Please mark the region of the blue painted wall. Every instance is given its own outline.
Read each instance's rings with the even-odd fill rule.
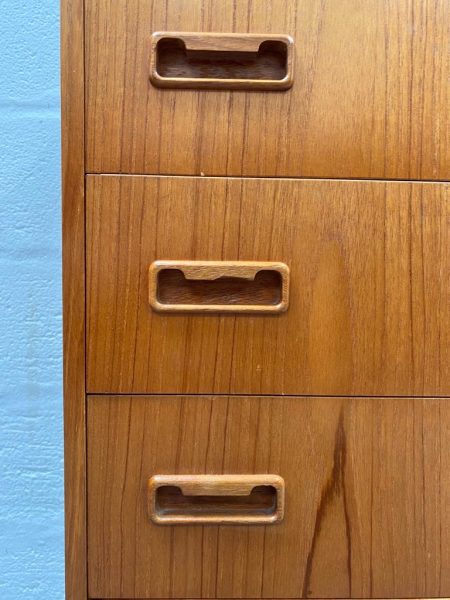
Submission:
[[[64,596],[63,539],[63,473],[61,323],[61,248],[59,69],[59,0],[0,0],[0,376],[0,599],[5,600],[62,600]]]

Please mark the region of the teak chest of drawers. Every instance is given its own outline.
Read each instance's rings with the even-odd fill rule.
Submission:
[[[450,594],[450,4],[447,0],[264,0],[62,0],[64,334],[67,599],[144,599],[449,598]]]

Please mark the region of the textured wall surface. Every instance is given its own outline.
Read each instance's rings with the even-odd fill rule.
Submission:
[[[59,63],[59,3],[55,0],[0,0],[0,158],[0,474],[0,599],[5,600],[60,600],[64,598],[63,539],[63,469],[61,366],[61,297]]]

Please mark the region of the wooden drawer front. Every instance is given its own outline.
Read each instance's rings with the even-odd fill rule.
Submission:
[[[450,175],[450,143],[447,124],[450,118],[450,31],[450,3],[446,0],[366,0],[301,0],[268,0],[257,2],[238,0],[133,0],[86,0],[87,105],[87,168],[88,172],[213,175],[344,177],[414,179],[448,179]],[[286,92],[159,89],[150,84],[151,34],[155,32],[249,32],[259,34],[285,34],[294,37],[294,86]]]
[[[442,399],[381,399],[246,397],[97,397],[88,398],[88,441],[89,597],[114,598],[348,598],[434,597],[450,596],[450,403]],[[149,519],[147,505],[147,483],[156,474],[277,474],[285,480],[285,520],[271,525],[155,525]]]
[[[87,207],[88,303],[88,388],[90,392],[123,393],[213,393],[387,395],[450,395],[450,293],[449,186],[444,184],[279,180],[93,176],[88,178]],[[289,268],[290,289],[288,310],[279,314],[184,314],[155,312],[149,305],[149,266],[156,260],[239,261],[279,261]]]

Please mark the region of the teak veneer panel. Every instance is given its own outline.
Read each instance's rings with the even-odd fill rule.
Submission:
[[[412,179],[450,179],[450,3],[446,0],[304,0],[300,1],[278,0],[255,1],[231,0],[86,0],[87,171],[163,174],[332,177]],[[156,89],[150,82],[151,33],[159,31],[276,34],[290,34],[295,40],[294,86],[286,92],[241,92]]]
[[[89,592],[92,598],[384,598],[450,596],[450,403],[445,399],[226,397],[157,397],[104,396],[88,398]],[[148,479],[154,474],[272,473],[284,477],[286,498],[284,521],[268,526],[159,526],[150,522],[146,504]]]
[[[450,186],[445,184],[345,181],[89,176],[87,194],[88,324],[88,388],[89,392],[138,393],[222,393],[344,395],[445,395],[450,393]],[[191,315],[155,313],[148,304],[148,268],[156,260],[280,261],[290,268],[290,303],[287,312],[277,315]]]

